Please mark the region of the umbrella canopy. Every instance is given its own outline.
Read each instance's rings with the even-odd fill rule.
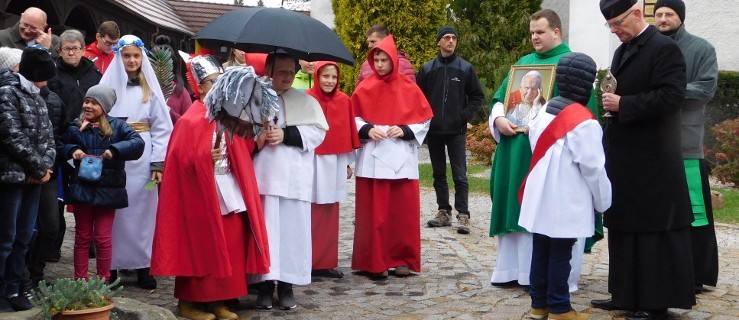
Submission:
[[[230,11],[215,19],[192,37],[202,41],[206,46],[217,47],[224,46],[236,48],[249,52],[271,53],[280,48],[300,59],[311,61],[327,60],[350,64],[354,64],[354,59],[345,46],[334,32],[320,21],[305,15],[282,8],[248,7]]]

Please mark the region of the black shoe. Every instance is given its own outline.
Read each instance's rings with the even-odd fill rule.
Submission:
[[[7,298],[6,299],[8,303],[14,311],[23,311],[31,309],[34,307],[33,305],[24,294],[19,294],[15,296]]]
[[[515,287],[520,286],[517,280],[511,280],[513,281],[503,282],[491,282],[491,285],[495,287],[506,288],[511,288]]]
[[[46,262],[50,262],[54,263],[59,262],[61,257],[61,253],[60,251],[56,251],[56,252],[48,254],[48,255],[46,258]]]
[[[278,296],[279,308],[282,310],[290,310],[296,308],[297,304],[294,297],[292,288],[292,284],[280,281],[278,281],[277,292]]]
[[[272,302],[274,290],[275,286],[273,280],[268,281],[262,282],[260,286],[259,291],[255,304],[256,308],[261,309],[272,309]]]
[[[604,299],[600,300],[598,299],[594,299],[596,300],[591,300],[591,306],[592,306],[599,309],[606,310],[620,310],[620,308],[615,305],[612,300],[613,299]]]
[[[318,277],[337,278],[343,278],[344,274],[340,271],[336,269],[320,269],[316,270],[312,270],[311,275],[313,277]]]
[[[695,286],[695,293],[698,294],[702,293],[706,291],[703,285],[699,283],[696,283]]]
[[[668,319],[668,314],[667,310],[641,310],[643,311],[638,311],[626,316],[624,320],[651,320]]]
[[[149,274],[149,268],[143,268],[141,269],[137,269],[137,284],[140,288],[148,290],[152,290],[157,288],[157,283],[156,279]]]

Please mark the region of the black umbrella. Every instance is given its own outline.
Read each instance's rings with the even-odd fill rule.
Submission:
[[[249,7],[232,10],[215,19],[192,37],[202,41],[206,46],[215,47],[227,46],[237,48],[249,52],[271,53],[280,48],[300,59],[311,61],[327,60],[350,64],[354,64],[354,59],[347,49],[334,32],[320,21],[305,15],[282,8]]]

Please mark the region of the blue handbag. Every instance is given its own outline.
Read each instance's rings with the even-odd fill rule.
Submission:
[[[103,158],[99,156],[85,154],[80,163],[78,173],[78,179],[90,182],[95,182],[100,180],[102,174],[103,162]]]

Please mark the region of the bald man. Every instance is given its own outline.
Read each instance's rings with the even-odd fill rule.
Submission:
[[[6,47],[22,49],[36,44],[40,44],[49,50],[54,58],[58,57],[58,52],[54,49],[58,48],[59,40],[58,36],[52,34],[52,30],[48,26],[46,13],[41,9],[34,7],[30,7],[21,14],[19,22],[9,28],[0,31],[0,47]]]

